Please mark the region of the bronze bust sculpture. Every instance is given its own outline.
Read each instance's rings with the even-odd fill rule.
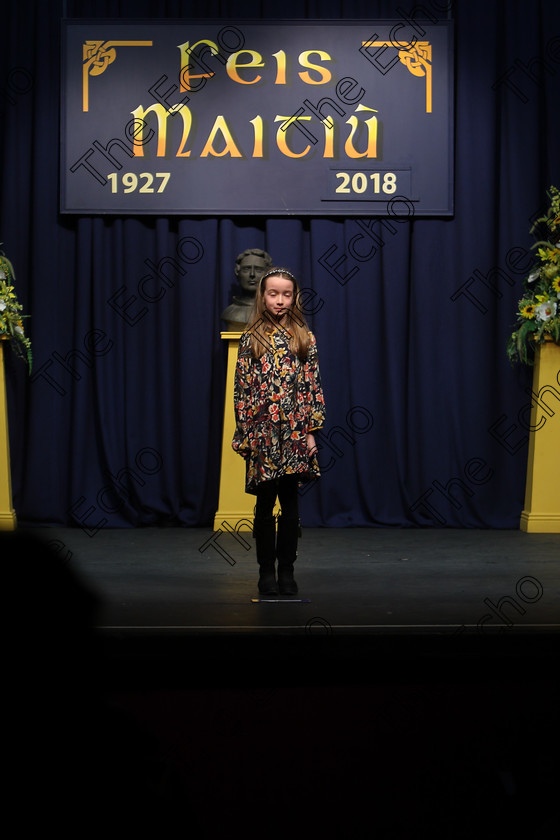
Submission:
[[[221,317],[226,323],[228,331],[242,331],[246,329],[249,317],[254,301],[257,287],[261,277],[272,265],[272,257],[266,252],[259,249],[248,249],[238,255],[235,264],[235,274],[241,287],[242,294],[233,296],[232,303],[222,312]]]

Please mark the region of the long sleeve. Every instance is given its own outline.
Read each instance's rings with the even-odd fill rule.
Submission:
[[[249,343],[246,332],[240,339],[234,382],[234,404],[236,427],[232,442],[232,448],[242,456],[247,457],[250,452],[249,429],[253,414],[252,393],[253,366]]]
[[[304,374],[306,386],[307,418],[307,433],[318,430],[324,425],[326,413],[325,408],[325,403],[320,374],[316,341],[314,335],[310,333],[310,344],[304,370]]]

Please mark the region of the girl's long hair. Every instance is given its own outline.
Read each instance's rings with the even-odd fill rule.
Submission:
[[[302,361],[306,359],[310,341],[309,334],[309,329],[304,315],[298,304],[300,300],[300,290],[296,278],[287,269],[279,267],[271,267],[261,277],[256,293],[246,332],[251,334],[250,344],[253,358],[261,358],[264,353],[270,350],[270,343],[266,338],[276,329],[284,330],[289,336],[289,342],[290,350]],[[290,280],[293,284],[293,300],[282,324],[278,323],[267,309],[265,303],[264,296],[267,278],[277,276]]]

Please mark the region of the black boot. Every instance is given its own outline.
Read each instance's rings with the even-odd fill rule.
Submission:
[[[278,584],[280,596],[293,597],[298,593],[297,583],[294,579],[294,566],[297,556],[297,546],[300,533],[299,518],[290,518],[283,516],[278,517],[278,529],[276,551],[276,555],[278,559]]]
[[[259,519],[255,518],[253,525],[253,535],[256,541],[256,545],[257,561],[259,565],[259,576],[258,587],[260,594],[266,597],[277,597],[278,591],[275,573],[275,552],[276,530],[275,516]]]

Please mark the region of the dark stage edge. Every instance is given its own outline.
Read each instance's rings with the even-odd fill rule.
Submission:
[[[296,574],[304,603],[255,604],[257,573],[254,545],[249,532],[216,534],[210,529],[171,527],[100,530],[91,535],[81,528],[18,528],[19,532],[38,537],[47,543],[98,599],[95,628],[106,663],[144,673],[158,668],[180,682],[184,665],[212,671],[216,680],[233,668],[242,669],[246,680],[253,669],[260,685],[268,668],[272,676],[287,667],[295,679],[336,666],[351,675],[368,660],[387,673],[435,673],[503,669],[506,674],[530,666],[532,676],[550,677],[560,638],[560,535],[506,530],[403,529],[303,529]]]
[[[205,547],[213,535],[211,529],[161,528],[101,530],[89,537],[82,529],[20,529],[26,553],[2,554],[8,585],[5,589],[8,728],[15,744],[7,759],[19,798],[9,795],[16,819],[26,821],[29,810],[39,832],[50,817],[60,836],[73,837],[85,818],[100,836],[118,824],[124,836],[175,837],[178,827],[200,840],[243,837],[247,840],[370,837],[381,840],[498,838],[547,840],[557,836],[558,748],[559,535],[532,535],[511,531],[348,529],[304,529],[297,579],[309,604],[252,604],[256,583],[255,552],[229,534],[219,535],[230,559]],[[511,621],[476,626],[491,611],[484,599],[500,606]],[[52,552],[34,551],[26,536],[39,536]]]

